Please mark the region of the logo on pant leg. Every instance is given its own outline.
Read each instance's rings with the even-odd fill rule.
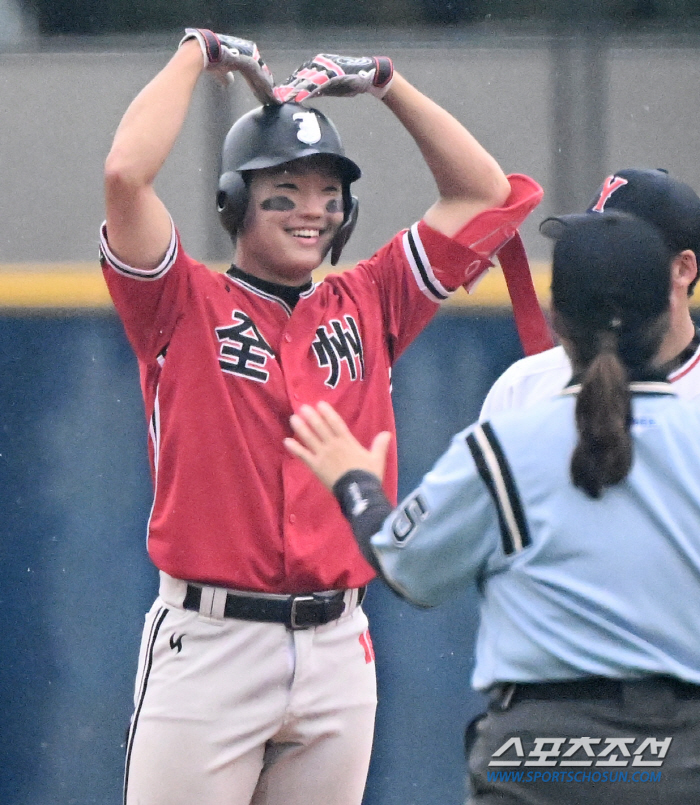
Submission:
[[[375,656],[373,646],[370,635],[369,630],[365,630],[359,637],[359,641],[364,650],[365,658],[365,662],[368,664],[374,660]]]

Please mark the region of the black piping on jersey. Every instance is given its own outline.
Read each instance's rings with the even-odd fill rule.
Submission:
[[[226,273],[228,278],[246,290],[262,298],[279,304],[290,317],[298,299],[310,297],[316,289],[316,285],[311,280],[300,287],[285,286],[260,279],[243,271],[233,264]]]
[[[166,344],[158,354],[156,357],[156,361],[161,368],[161,370],[164,365],[166,356],[169,345],[170,344]]]
[[[118,259],[111,251],[107,239],[106,226],[104,223],[101,231],[100,262],[105,261],[112,269],[125,276],[141,281],[151,281],[158,280],[168,272],[176,260],[178,251],[178,242],[175,230],[172,224],[171,239],[164,258],[158,266],[153,269],[139,269],[129,266]]]
[[[490,423],[486,422],[482,425],[476,427],[467,437],[466,441],[480,475],[488,489],[496,507],[500,526],[504,553],[509,556],[532,544],[521,500],[508,462]]]
[[[146,691],[151,670],[152,671],[154,646],[161,626],[168,612],[168,608],[161,608],[156,614],[153,621],[147,645],[146,656],[136,706],[129,730],[126,752],[123,794],[123,801],[126,805],[131,757],[135,734]]]
[[[430,278],[428,271],[431,268],[429,263],[426,263],[421,255],[416,242],[417,234],[417,230],[414,234],[415,225],[405,232],[405,240],[408,245],[407,256],[415,271],[417,271],[423,283],[429,294],[439,301],[443,301],[449,297],[444,288],[436,286],[436,281]]]

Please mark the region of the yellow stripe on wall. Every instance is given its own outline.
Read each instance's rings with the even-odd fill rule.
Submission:
[[[0,308],[25,308],[36,309],[59,308],[110,308],[112,304],[99,265],[88,263],[69,263],[65,264],[17,264],[0,266]]]
[[[98,262],[48,264],[22,263],[0,265],[0,309],[110,309],[112,305]],[[485,307],[511,307],[504,279],[500,269],[492,269],[469,295],[462,288],[445,303],[450,307],[464,308]],[[545,263],[535,263],[532,267],[534,284],[541,304],[548,305],[549,293],[549,266]],[[339,266],[332,269],[323,267],[313,274],[317,282],[330,273],[337,273],[352,266]],[[212,269],[224,271],[228,268],[228,264],[211,264]]]

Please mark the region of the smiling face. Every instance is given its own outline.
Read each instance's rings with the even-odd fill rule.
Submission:
[[[265,280],[291,286],[300,285],[309,280],[311,272],[321,264],[343,219],[342,181],[332,162],[324,157],[307,157],[278,167],[253,172],[249,187],[249,200],[243,225],[238,235],[236,250],[236,264],[244,271]]]

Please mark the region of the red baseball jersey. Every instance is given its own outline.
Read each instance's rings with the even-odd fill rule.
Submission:
[[[282,439],[292,435],[288,418],[303,404],[327,400],[344,417],[355,436],[367,447],[379,430],[395,431],[390,391],[391,366],[436,312],[440,301],[490,263],[478,243],[503,243],[537,203],[542,190],[528,177],[511,177],[512,193],[504,208],[479,216],[453,240],[420,223],[396,236],[374,256],[350,270],[306,287],[293,309],[272,287],[234,269],[226,273],[214,272],[185,254],[174,229],[169,249],[160,266],[146,271],[125,265],[110,251],[106,229],[102,230],[101,259],[108,288],[138,360],[149,430],[149,451],[155,497],[148,526],[148,551],[156,566],[173,577],[241,590],[293,593],[350,588],[366,584],[375,575],[362,556],[336,501],[304,464],[286,451]],[[392,444],[384,483],[388,496],[395,501],[397,486],[397,456]],[[503,236],[488,238],[484,227]]]

